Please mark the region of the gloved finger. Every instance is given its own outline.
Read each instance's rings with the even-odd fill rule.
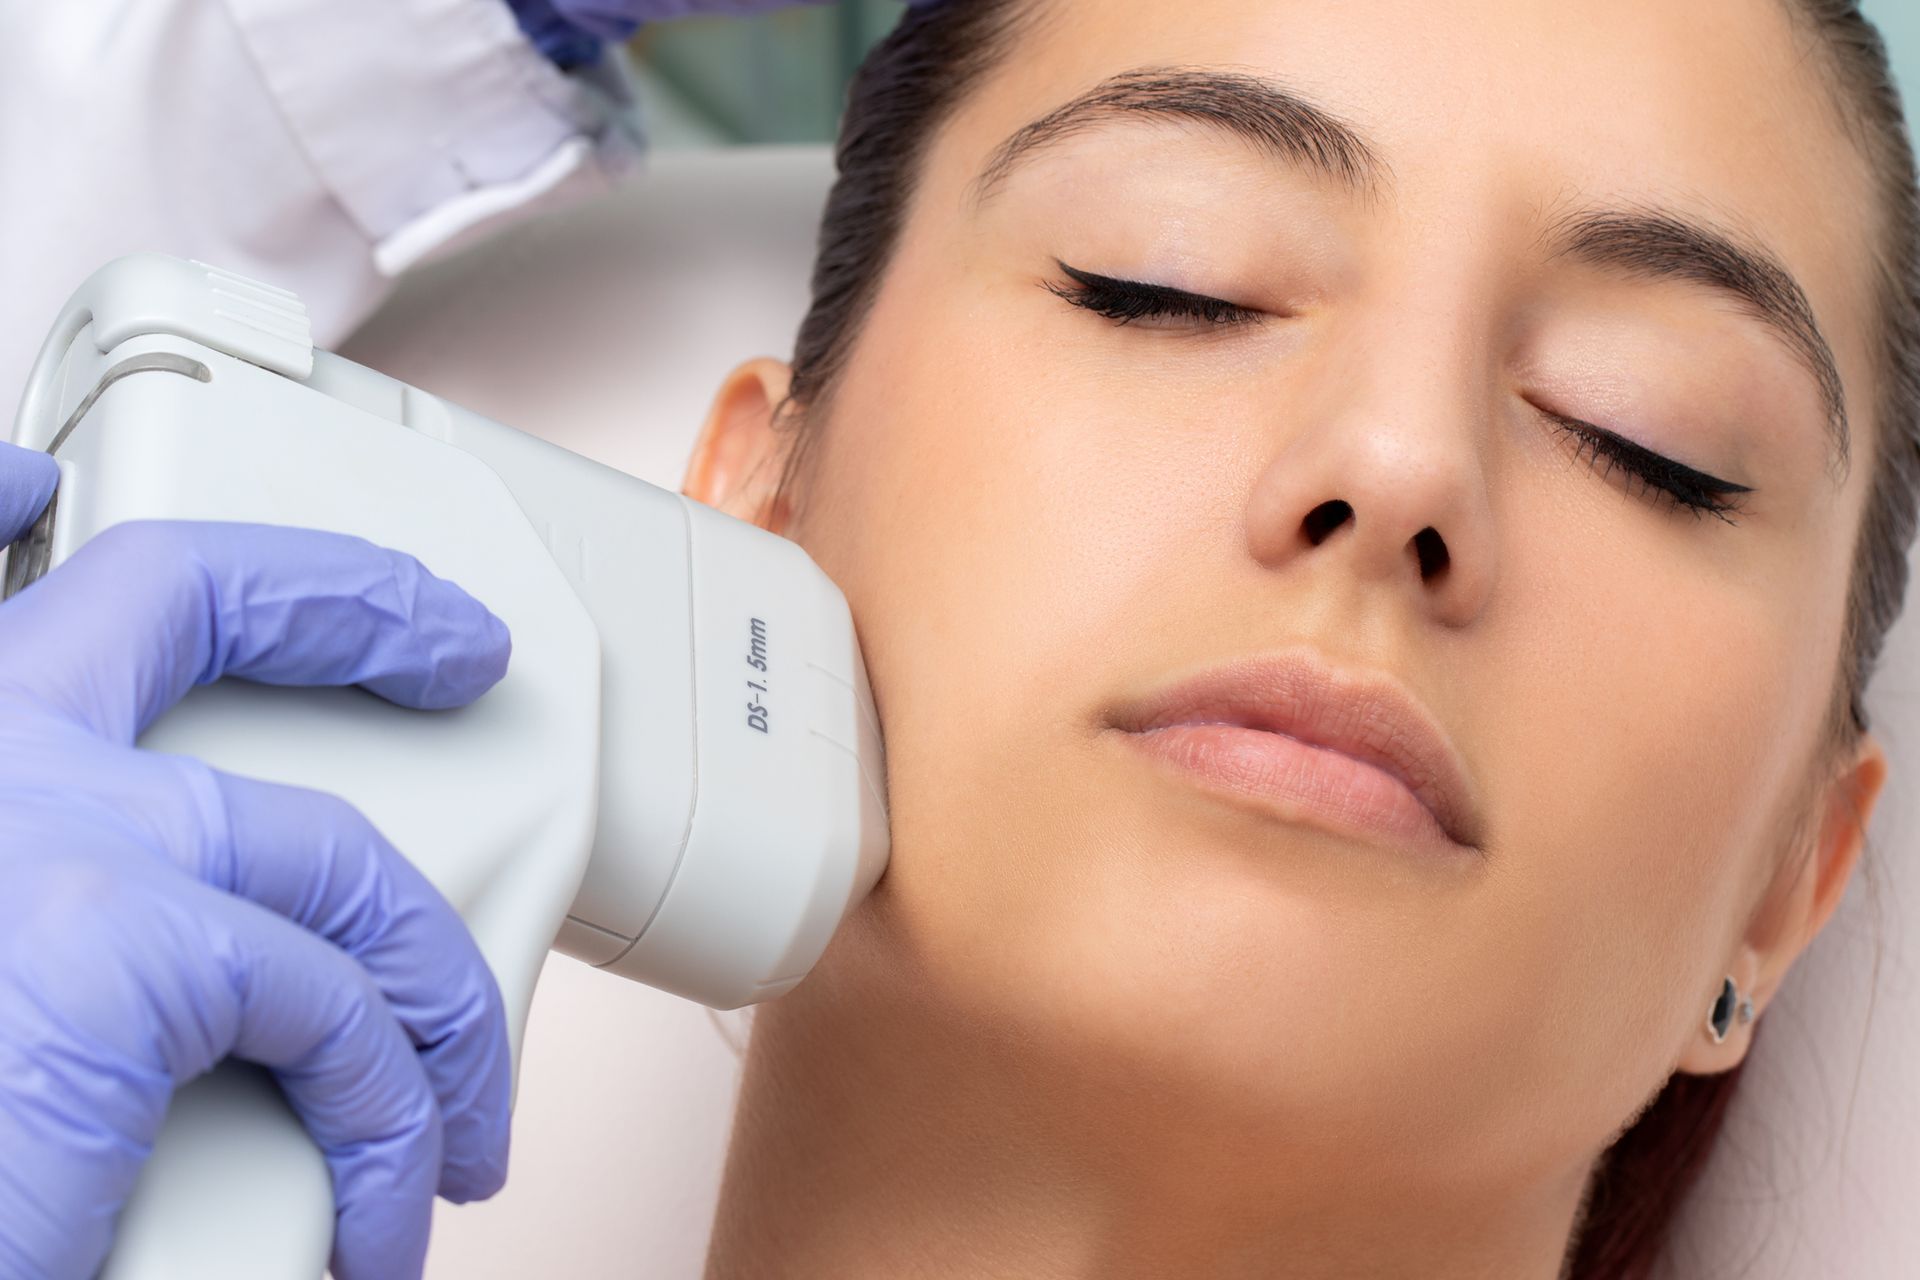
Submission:
[[[240,898],[224,897],[231,909],[236,950],[229,977],[240,1006],[231,1056],[271,1067],[293,1109],[323,1152],[331,1173],[337,1216],[330,1268],[337,1280],[389,1280],[422,1275],[443,1145],[440,1108],[411,1043],[369,975],[351,958],[317,937]]]
[[[56,488],[59,476],[57,464],[51,455],[0,442],[0,545],[11,543],[37,519]]]
[[[140,520],[109,528],[80,548],[67,562],[10,602],[4,618],[9,661],[0,681],[70,714],[109,739],[128,743],[193,686],[230,675],[276,685],[361,685],[394,702],[430,710],[462,705],[481,695],[503,676],[511,647],[506,626],[480,603],[409,556],[350,536],[269,525]]]
[[[442,1114],[447,1139],[436,1191],[456,1203],[487,1198],[504,1184],[508,1160],[511,1092],[511,1053],[504,1005],[492,971],[453,904],[353,806],[331,794],[225,774],[194,758],[133,751],[118,770],[88,769],[56,739],[40,756],[22,794],[86,791],[106,837],[157,855],[136,858],[136,864],[182,872],[204,885],[251,901],[327,940],[362,964],[417,1050]],[[16,798],[0,792],[0,840]],[[57,820],[70,830],[83,819],[64,811]],[[0,716],[0,743],[9,734],[7,719]]]
[[[128,1055],[116,1038],[122,1028],[139,1024],[121,997],[130,965],[112,962],[117,955],[143,954],[140,935],[121,930],[115,906],[129,895],[120,883],[82,858],[36,858],[7,866],[7,889],[0,893],[0,970],[7,979],[0,1005],[0,1218],[0,1276],[93,1276],[107,1253],[118,1212],[133,1188],[164,1114],[173,1083],[159,1062]]]
[[[336,1207],[334,1274],[344,1280],[420,1275],[441,1148],[439,1109],[413,1047],[367,974],[346,954],[265,909],[191,881],[169,869],[103,864],[78,855],[33,863],[24,873],[26,899],[0,939],[11,984],[0,1009],[0,1062],[14,1068],[0,1097],[0,1128],[7,1167],[31,1173],[30,1194],[8,1202],[41,1207],[8,1219],[8,1233],[48,1260],[50,1274],[90,1275],[106,1251],[114,1220],[158,1133],[171,1090],[229,1056],[268,1066],[329,1165]]]
[[[413,1043],[440,1109],[445,1151],[436,1190],[454,1203],[487,1198],[503,1186],[508,1162],[511,1062],[504,1007],[495,978],[465,924],[441,893],[351,805],[327,793],[237,777],[186,761],[218,790],[228,829],[221,838],[205,842],[202,865],[187,869],[205,882],[265,907],[328,940],[360,963]]]

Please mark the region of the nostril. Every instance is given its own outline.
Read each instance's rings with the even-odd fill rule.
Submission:
[[[1311,544],[1317,546],[1332,532],[1350,516],[1351,508],[1345,501],[1331,500],[1318,506],[1306,516],[1303,522],[1303,528]]]
[[[1443,538],[1429,526],[1416,535],[1414,541],[1423,579],[1429,579],[1443,572],[1449,565],[1449,556]]]

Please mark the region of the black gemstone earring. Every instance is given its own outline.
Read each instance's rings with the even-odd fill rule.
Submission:
[[[1730,975],[1725,978],[1722,989],[1712,1006],[1707,1021],[1707,1029],[1712,1042],[1716,1044],[1722,1043],[1736,1013],[1741,1024],[1751,1022],[1754,1016],[1754,1008],[1750,998],[1740,998],[1734,979]]]

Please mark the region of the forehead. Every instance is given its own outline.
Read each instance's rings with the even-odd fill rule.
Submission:
[[[1871,176],[1835,112],[1815,36],[1791,18],[1786,0],[1244,0],[1035,0],[1033,17],[1001,67],[968,98],[931,155],[927,183],[956,195],[1008,135],[1112,75],[1152,65],[1222,68],[1268,77],[1352,125],[1370,141],[1391,173],[1390,194],[1375,216],[1403,227],[1508,228],[1516,245],[1569,203],[1652,204],[1693,213],[1768,246],[1799,281],[1840,365],[1857,432],[1871,417],[1872,237],[1877,226]],[[1178,150],[1142,152],[1142,163],[1177,163]]]

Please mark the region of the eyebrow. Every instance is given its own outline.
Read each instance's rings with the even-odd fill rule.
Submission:
[[[1809,299],[1793,277],[1768,250],[1701,223],[1659,210],[1576,210],[1550,225],[1546,238],[1553,256],[1567,256],[1596,267],[1642,278],[1700,284],[1733,297],[1754,317],[1771,327],[1814,377],[1827,413],[1828,461],[1842,480],[1850,468],[1850,434],[1844,388],[1832,350],[1815,320]]]
[[[1389,169],[1356,130],[1321,108],[1268,80],[1242,73],[1202,69],[1144,68],[1115,75],[1015,132],[997,148],[973,185],[975,203],[986,200],[1022,159],[1041,148],[1100,125],[1127,118],[1168,119],[1218,128],[1282,160],[1306,167],[1358,193],[1368,193],[1384,180]]]
[[[1306,168],[1361,196],[1374,197],[1389,185],[1393,173],[1379,153],[1354,127],[1275,82],[1250,74],[1201,68],[1157,67],[1121,72],[1018,130],[996,148],[972,186],[974,204],[985,202],[1022,161],[1046,146],[1120,119],[1158,119],[1194,123],[1221,130],[1278,159]],[[1826,411],[1829,468],[1838,463],[1841,480],[1850,468],[1850,433],[1843,386],[1831,348],[1820,330],[1805,292],[1771,252],[1702,223],[1658,209],[1575,211],[1550,226],[1546,240],[1550,253],[1639,278],[1672,280],[1709,287],[1737,299],[1751,316],[1770,326],[1814,377]]]

